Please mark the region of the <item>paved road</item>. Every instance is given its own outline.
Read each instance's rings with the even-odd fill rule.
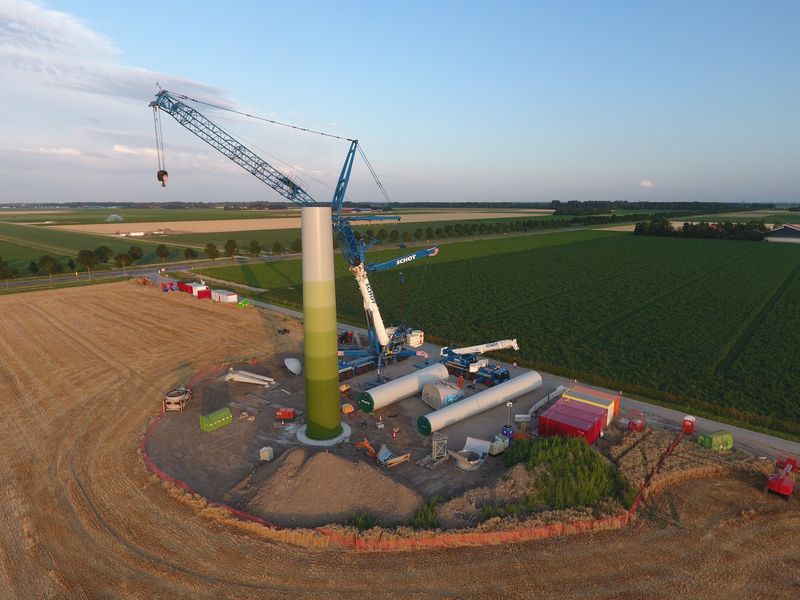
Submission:
[[[787,454],[800,456],[800,444],[758,432],[744,429],[720,422],[698,417],[696,421],[695,430],[701,433],[706,433],[719,429],[730,431],[734,435],[735,446],[758,456],[765,456],[771,458]],[[645,412],[645,421],[660,428],[676,430],[681,428],[685,413],[623,396],[621,406],[623,410],[639,410]],[[250,300],[251,303],[261,308],[281,313],[302,320],[303,312],[255,300]],[[556,375],[540,373],[545,380],[567,385],[572,381]],[[352,330],[366,340],[366,330],[347,324],[340,323],[339,328]],[[422,348],[432,356],[439,356],[440,347],[425,343]],[[503,366],[512,367],[507,364]]]

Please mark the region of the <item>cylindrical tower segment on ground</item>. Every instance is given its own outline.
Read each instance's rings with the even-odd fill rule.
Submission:
[[[341,431],[341,415],[338,392],[337,332],[331,208],[326,206],[306,206],[301,209],[304,328],[304,343],[307,419],[306,435],[313,440],[326,440],[337,437]]]
[[[393,403],[416,394],[420,392],[425,384],[447,379],[448,371],[444,365],[438,363],[420,370],[416,371],[392,381],[363,392],[359,398],[359,404],[363,411],[368,413],[380,409]]]
[[[542,379],[539,373],[534,371],[529,371],[505,382],[478,393],[472,396],[418,418],[417,423],[418,430],[424,435],[429,435],[434,432],[461,421],[537,389],[542,386]]]

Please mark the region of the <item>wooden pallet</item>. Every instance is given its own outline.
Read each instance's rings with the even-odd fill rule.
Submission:
[[[416,461],[417,465],[425,468],[432,471],[443,465],[448,459],[447,455],[436,460],[433,460],[431,455],[427,454],[422,458]]]

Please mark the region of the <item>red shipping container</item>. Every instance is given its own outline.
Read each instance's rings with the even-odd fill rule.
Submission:
[[[185,282],[181,281],[178,281],[177,284],[178,290],[182,292],[186,292],[187,291]]]
[[[590,444],[594,442],[599,435],[597,429],[591,422],[582,420],[568,415],[548,414],[539,415],[538,422],[538,429],[539,435],[544,436],[556,435],[578,437],[584,437]]]
[[[200,299],[211,299],[211,295],[212,293],[210,289],[206,289],[208,290],[199,290],[197,293],[197,298]]]
[[[606,419],[606,410],[598,407],[600,410],[586,410],[581,407],[577,408],[568,404],[563,398],[538,417],[538,426],[539,434],[543,436],[555,435],[584,437],[590,445],[599,437]]]
[[[605,408],[568,398],[560,398],[557,402],[560,408],[565,411],[583,417],[585,417],[593,422],[598,415],[603,419],[601,429],[607,425],[608,421],[607,409]]]

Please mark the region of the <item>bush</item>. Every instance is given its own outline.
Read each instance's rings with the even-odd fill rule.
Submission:
[[[377,525],[377,520],[373,515],[366,513],[355,513],[343,523],[347,526],[353,527],[361,531],[369,530]]]
[[[423,504],[416,516],[411,521],[410,526],[415,529],[439,529],[439,523],[435,513],[435,507],[441,499],[437,496],[436,495]]]

